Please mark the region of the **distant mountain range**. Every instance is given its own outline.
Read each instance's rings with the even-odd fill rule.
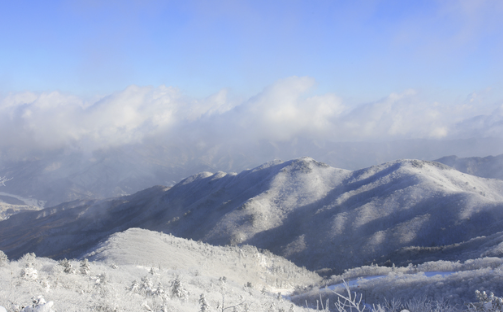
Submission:
[[[309,269],[330,268],[337,272],[353,267],[372,263],[404,265],[434,259],[466,259],[483,255],[503,256],[503,244],[503,180],[487,179],[463,173],[440,163],[415,160],[400,160],[355,171],[334,168],[309,158],[302,158],[285,162],[274,161],[241,173],[205,172],[188,177],[172,187],[157,186],[131,195],[105,200],[80,200],[37,211],[22,212],[0,222],[0,249],[14,259],[28,252],[55,258],[78,257],[94,249],[97,243],[116,233],[135,227],[159,231],[216,245],[237,245],[246,244],[267,249]]]
[[[139,144],[124,145],[91,152],[83,152],[79,150],[58,150],[41,152],[35,155],[20,158],[10,157],[0,151],[0,176],[12,179],[0,187],[0,192],[38,200],[45,203],[45,207],[49,207],[73,200],[92,199],[101,199],[131,194],[155,185],[163,185],[172,186],[184,178],[202,171],[213,171],[238,172],[255,167],[272,159],[291,159],[310,156],[334,167],[355,170],[397,159],[405,159],[409,158],[430,160],[454,153],[461,156],[470,155],[469,151],[477,150],[480,155],[488,155],[496,150],[503,153],[503,139],[453,140],[416,140],[385,142],[315,142],[299,138],[291,142],[276,143],[265,141],[254,144],[205,145],[181,148],[185,144],[157,144],[146,142]],[[486,163],[481,163],[482,168],[471,173],[488,171],[483,168],[503,166],[501,158],[496,158]],[[501,174],[490,177],[502,178]],[[491,161],[498,162],[491,166]]]
[[[447,156],[434,161],[439,162],[454,168],[459,171],[472,175],[487,178],[491,178],[503,180],[503,154],[496,156],[478,157],[474,157],[460,158],[456,156]]]

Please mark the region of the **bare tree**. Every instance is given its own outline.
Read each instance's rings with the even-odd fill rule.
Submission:
[[[225,300],[226,290],[226,285],[227,279],[225,276],[219,278],[221,294],[222,295],[222,299],[221,303],[219,302],[218,301],[217,309],[218,311],[223,312],[229,309],[231,309],[236,310],[238,306],[241,306],[246,303],[240,295],[240,298],[241,302],[237,304],[230,306],[226,306]]]

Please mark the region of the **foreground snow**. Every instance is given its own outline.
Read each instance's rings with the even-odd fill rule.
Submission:
[[[399,267],[365,266],[348,270],[343,275],[335,275],[323,281],[314,273],[297,267],[287,260],[252,247],[217,247],[156,232],[139,229],[131,229],[123,233],[117,233],[85,255],[97,261],[73,260],[60,262],[27,254],[17,261],[0,260],[0,306],[6,307],[8,311],[24,312],[81,311],[200,311],[203,301],[212,312],[235,306],[236,311],[307,311],[325,308],[327,304],[331,311],[339,311],[340,295],[363,300],[358,305],[358,309],[373,307],[386,311],[393,310],[386,303],[402,301],[402,307],[409,307],[413,304],[434,307],[442,306],[442,311],[467,310],[467,302],[477,302],[485,290],[487,298],[480,304],[493,307],[499,298],[490,296],[490,290],[498,294],[503,293],[503,258],[481,258],[463,262],[435,261],[415,266]],[[337,285],[341,280],[350,281],[343,287]],[[347,285],[351,295],[345,294]],[[477,295],[476,290],[482,291]]]
[[[82,311],[200,311],[201,294],[212,311],[235,306],[240,311],[252,311],[283,310],[304,311],[304,308],[294,307],[279,294],[277,290],[291,291],[297,286],[315,283],[322,280],[317,274],[296,266],[287,260],[251,246],[235,247],[217,247],[156,232],[134,228],[122,233],[117,233],[89,252],[86,256],[97,261],[64,260],[60,262],[27,254],[17,261],[0,260],[0,301],[0,305],[6,307],[11,311],[22,312]]]

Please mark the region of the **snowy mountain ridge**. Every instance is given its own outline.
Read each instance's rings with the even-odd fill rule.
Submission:
[[[0,223],[0,248],[11,257],[18,257],[29,251],[38,255],[58,258],[80,256],[111,234],[136,227],[159,231],[216,245],[246,244],[269,250],[309,269],[332,268],[336,273],[352,267],[377,263],[393,262],[398,265],[443,259],[477,257],[491,249],[493,256],[500,256],[497,246],[502,242],[501,225],[503,214],[503,181],[481,178],[462,173],[440,163],[414,160],[400,160],[355,171],[334,168],[308,157],[285,162],[273,161],[238,174],[218,172],[214,174],[204,172],[187,178],[171,188],[155,187],[127,196],[108,200],[78,201],[46,209],[41,212],[24,212]],[[460,248],[446,248],[466,242],[480,236],[486,243],[472,246],[466,256]],[[403,250],[417,250],[413,255]]]
[[[12,179],[0,187],[0,191],[25,197],[32,197],[46,202],[46,208],[68,201],[83,199],[101,199],[131,194],[157,184],[171,186],[187,176],[203,171],[231,171],[240,172],[245,169],[255,167],[272,159],[294,159],[305,155],[309,155],[334,167],[354,170],[397,159],[415,158],[420,159],[437,159],[445,155],[455,154],[461,157],[472,155],[486,155],[503,152],[503,139],[429,140],[415,140],[384,142],[316,142],[300,138],[292,142],[277,142],[261,141],[254,144],[247,143],[237,146],[232,144],[181,146],[175,143],[146,142],[135,144],[129,144],[86,152],[78,149],[65,149],[46,151],[22,157],[9,157],[8,153],[0,155],[0,176]],[[486,163],[481,163],[483,171]],[[478,175],[476,171],[470,174]],[[502,166],[500,157],[500,171]],[[501,173],[498,178],[503,179]]]

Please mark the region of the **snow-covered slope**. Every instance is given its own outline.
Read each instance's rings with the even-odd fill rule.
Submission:
[[[0,252],[0,305],[11,311],[49,311],[42,301],[50,302],[55,311],[121,311],[125,312],[152,311],[226,311],[240,309],[237,311],[266,311],[274,307],[274,311],[314,311],[294,306],[277,293],[288,295],[295,289],[305,289],[308,285],[321,282],[321,277],[269,252],[262,252],[251,246],[217,247],[164,234],[136,228],[132,228],[124,232],[117,233],[97,246],[87,256],[91,259],[72,259],[59,262],[31,254],[27,254],[16,261],[10,261]],[[311,307],[315,307],[315,302],[309,301]]]
[[[447,156],[436,160],[436,162],[439,162],[454,168],[459,171],[473,175],[486,178],[494,178],[498,179],[503,180],[503,154],[496,156],[478,157],[474,157],[460,158],[456,156]]]
[[[492,248],[497,253],[503,217],[503,181],[481,178],[462,173],[439,163],[414,160],[400,160],[356,171],[336,169],[308,157],[285,162],[274,161],[238,174],[214,173],[204,172],[187,178],[171,188],[156,187],[128,196],[110,200],[82,202],[62,205],[39,212],[28,212],[16,215],[0,223],[0,248],[11,257],[18,257],[28,251],[51,257],[75,257],[111,234],[133,227],[141,227],[218,245],[247,244],[270,250],[310,269],[332,268],[337,271],[374,262],[403,264],[423,261],[425,257],[440,259],[456,257],[463,258],[463,248],[438,248],[442,246],[457,246],[477,237],[494,237],[483,246],[471,244],[470,252],[478,256]],[[422,251],[413,253],[402,252],[405,247]]]
[[[243,286],[248,282],[252,283],[257,290],[265,287],[270,290],[281,289],[292,291],[295,285],[314,283],[322,279],[316,274],[297,266],[285,259],[268,252],[262,252],[251,246],[237,246],[218,247],[157,232],[136,228],[132,228],[124,232],[116,233],[83,256],[90,260],[121,265],[142,265],[146,267],[160,267],[192,272],[196,275],[201,275],[218,279],[223,276]]]

